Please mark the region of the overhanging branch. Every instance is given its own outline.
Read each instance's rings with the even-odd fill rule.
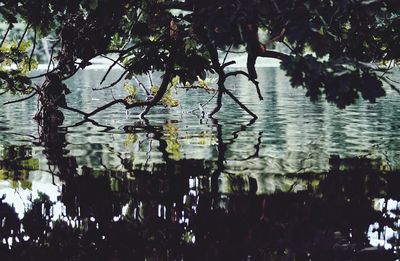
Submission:
[[[247,77],[250,82],[251,80],[254,85],[255,85],[259,99],[262,100],[263,100],[263,97],[260,90],[259,86],[259,82],[253,78],[247,73],[243,71],[233,71],[235,72],[231,72],[227,73],[225,77],[227,78],[232,76],[243,75]]]

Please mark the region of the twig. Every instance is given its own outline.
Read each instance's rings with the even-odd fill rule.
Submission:
[[[200,105],[202,105],[204,107],[208,105],[211,101],[213,99],[214,99],[217,94],[217,92],[213,93],[215,94],[205,103]],[[195,108],[197,109],[194,109],[188,112],[188,113],[192,113],[198,110],[199,110],[199,108]]]
[[[208,115],[212,118],[214,114],[215,114],[221,109],[222,105],[222,98],[224,90],[225,90],[224,83],[226,79],[224,68],[220,65],[217,50],[213,44],[207,39],[206,46],[210,55],[211,61],[213,66],[219,77],[218,83],[218,87],[217,104],[213,111]]]
[[[100,56],[113,62],[115,62],[116,60],[113,59],[107,56],[102,54],[101,56],[100,54]],[[119,62],[117,60],[117,63],[118,65],[124,69],[128,69],[129,68]]]
[[[398,82],[391,79],[387,77],[383,77],[382,80],[384,80],[391,88],[392,89],[398,93],[399,95],[400,93],[400,89],[399,89],[393,84],[388,81],[389,80],[393,81],[394,82],[398,83]]]
[[[231,65],[236,64],[236,61],[230,61],[226,63],[224,63],[221,65],[223,69],[224,68],[225,68]]]
[[[74,112],[81,114],[85,116],[86,119],[88,114],[78,109],[67,106],[62,106],[61,108]]]
[[[50,70],[50,65],[53,65],[53,70],[55,66],[54,67],[54,63],[53,59],[55,46],[61,41],[59,40],[58,40],[52,45],[51,50],[51,52],[48,66],[47,71],[48,73]]]
[[[102,55],[102,57],[110,60],[113,61],[112,65],[110,65],[108,69],[104,75],[100,83],[100,85],[103,84],[107,77],[110,72],[114,66],[118,64],[118,66],[119,64],[120,66],[119,61],[123,56],[120,55],[116,60],[110,59],[112,58],[107,57],[104,55]],[[125,69],[127,68],[123,66],[120,67],[123,67]]]
[[[100,107],[89,113],[88,112],[86,116],[85,114],[85,118],[88,118],[98,113],[99,112],[104,110],[116,104],[121,104],[125,105],[125,108],[128,109],[136,107],[139,107],[148,106],[152,103],[148,102],[139,102],[131,104],[130,104],[126,101],[122,99],[118,99],[111,102]]]
[[[24,38],[28,30],[29,26],[29,24],[28,24],[25,29],[21,38],[17,46],[17,49],[19,49],[20,45],[21,45]]]
[[[33,45],[31,53],[29,59],[29,72],[31,69],[31,63],[32,59],[36,46],[36,29],[34,29],[34,34]]]
[[[12,24],[10,24],[7,29],[5,33],[4,37],[0,44],[0,46],[1,48],[4,43],[8,34],[12,27]]]
[[[388,65],[388,66],[384,71],[382,74],[382,75],[379,76],[380,79],[386,75],[390,70],[394,68],[394,66],[392,67],[393,60],[391,60]]]
[[[386,79],[398,84],[400,84],[400,81],[395,80],[390,78],[386,76],[387,77],[383,77]]]
[[[147,72],[150,84],[151,88],[153,86],[152,75],[151,77],[151,72]]]
[[[230,53],[231,47],[232,49],[233,44],[231,44],[228,49],[223,60],[222,64],[224,65],[227,58]]]
[[[26,97],[16,100],[10,101],[3,103],[3,105],[6,105],[15,103],[24,101],[29,99],[33,97],[38,93],[34,92],[32,94]]]
[[[259,57],[271,58],[280,59],[278,60],[283,60],[290,57],[290,56],[284,53],[279,52],[275,51],[266,50],[263,52],[258,54]]]
[[[212,119],[213,115],[214,115],[221,109],[222,105],[222,100],[223,90],[225,89],[222,84],[222,87],[219,87],[217,94],[218,94],[217,99],[217,104],[215,108],[213,110],[209,115]]]
[[[111,88],[118,84],[122,79],[129,71],[127,70],[123,72],[118,79],[109,85],[104,87],[97,88],[93,88],[91,89],[95,91],[99,90],[102,90]]]
[[[48,76],[47,75],[52,73],[58,69],[58,68],[59,67],[55,68],[50,71],[37,75],[28,77],[30,79],[35,79],[40,78],[44,76]]]
[[[133,74],[133,78],[137,83],[145,92],[147,96],[150,96],[151,94],[150,92],[142,82],[134,75]]]
[[[289,45],[290,44],[285,41],[283,39],[281,42],[293,53],[294,52],[294,48],[293,47]]]

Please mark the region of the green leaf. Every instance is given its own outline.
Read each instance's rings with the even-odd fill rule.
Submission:
[[[124,90],[133,98],[135,98],[137,93],[137,89],[135,85],[134,85],[129,82],[125,82],[124,85]]]

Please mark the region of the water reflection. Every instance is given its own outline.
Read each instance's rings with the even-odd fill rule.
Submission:
[[[218,170],[218,163],[199,160],[170,161],[166,164],[154,165],[151,172],[138,167],[127,172],[94,170],[85,166],[78,171],[73,165],[68,167],[76,171],[75,175],[60,173],[64,178],[58,204],[62,205],[62,211],[58,213],[56,204],[43,193],[26,208],[25,216],[21,220],[9,205],[1,203],[1,218],[2,254],[16,258],[51,259],[62,256],[65,260],[93,258],[105,260],[145,259],[160,260],[350,260],[395,260],[394,252],[379,248],[370,248],[369,231],[374,237],[372,243],[384,240],[386,248],[397,250],[399,205],[395,200],[399,200],[399,172],[382,173],[373,169],[371,162],[360,163],[366,168],[350,166],[345,162],[332,159],[332,171],[326,173],[290,174],[283,179],[291,185],[270,195],[257,195],[258,184],[256,180],[245,176],[230,176],[224,185],[222,176],[217,179],[219,188],[228,187],[226,191],[213,191],[213,176]],[[378,198],[382,198],[381,209],[376,207]],[[382,238],[392,232],[391,238]],[[275,177],[277,182],[284,177]]]
[[[181,107],[177,110],[156,109],[146,122],[138,120],[120,107],[112,108],[89,120],[83,120],[73,113],[64,112],[65,121],[38,125],[32,118],[36,106],[35,102],[5,107],[0,117],[0,194],[5,194],[0,203],[0,255],[10,258],[83,260],[87,259],[114,260],[308,260],[393,260],[399,244],[399,214],[398,131],[398,97],[389,94],[384,101],[373,106],[361,102],[342,112],[321,101],[311,105],[299,90],[292,90],[280,71],[274,68],[265,68],[261,80],[265,83],[262,104],[254,99],[254,90],[239,77],[230,86],[261,118],[253,121],[227,101],[217,120],[206,119],[189,111],[213,96],[195,90],[188,96],[181,92]],[[70,105],[89,111],[110,98],[110,93],[93,93],[89,90],[97,79],[98,72],[88,72],[77,76],[69,84],[70,89],[77,88],[75,96],[68,97]],[[112,95],[124,96],[119,88]]]

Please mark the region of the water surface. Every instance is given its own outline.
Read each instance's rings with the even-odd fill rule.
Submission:
[[[122,106],[116,105],[94,116],[92,121],[82,121],[80,114],[64,111],[65,119],[62,126],[50,131],[50,136],[32,119],[37,108],[36,99],[3,107],[0,116],[0,194],[6,194],[4,201],[13,206],[21,219],[29,209],[35,209],[34,199],[43,198],[42,191],[52,203],[51,212],[39,211],[50,227],[50,220],[63,220],[68,226],[99,235],[84,242],[88,244],[112,245],[110,237],[118,237],[117,231],[123,227],[133,230],[120,236],[135,237],[134,242],[145,241],[134,250],[120,249],[115,251],[149,259],[194,259],[190,250],[207,253],[202,260],[232,259],[269,260],[292,260],[296,258],[334,258],[346,260],[356,254],[361,257],[369,246],[382,246],[387,249],[397,249],[398,207],[395,189],[391,190],[389,184],[398,184],[396,173],[399,169],[400,149],[400,95],[388,88],[386,96],[374,104],[360,101],[344,110],[339,109],[323,100],[311,103],[302,89],[293,89],[280,68],[258,68],[264,101],[259,101],[254,87],[244,77],[231,78],[227,84],[228,88],[260,118],[254,121],[227,97],[215,120],[202,117],[198,104],[203,104],[206,113],[212,110],[215,102],[214,93],[201,90],[178,90],[179,107],[171,109],[161,107],[153,108],[146,122],[137,118],[140,108],[127,112]],[[112,89],[94,92],[105,70],[87,70],[79,73],[67,83],[72,92],[68,97],[69,106],[89,112],[109,101],[126,96],[121,84]],[[99,245],[93,248],[81,246],[80,253],[101,253]],[[109,83],[118,77],[121,71],[116,70],[111,73]],[[388,216],[394,221],[392,226],[382,221]],[[1,103],[14,97],[3,95],[0,99]],[[112,256],[112,251],[108,248],[101,254]],[[227,250],[239,245],[237,252]],[[398,80],[400,76],[397,72],[392,78]],[[148,78],[142,76],[142,81],[148,84]],[[158,257],[154,249],[162,250]]]

